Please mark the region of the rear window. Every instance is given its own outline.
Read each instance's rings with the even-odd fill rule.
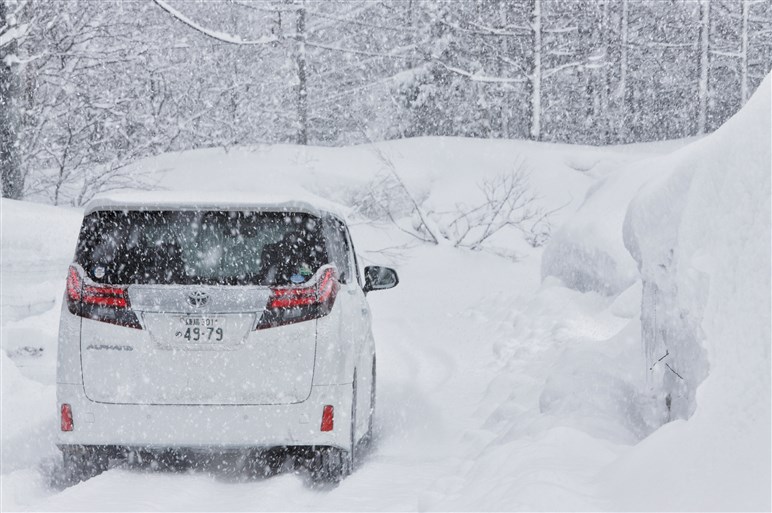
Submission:
[[[306,282],[328,260],[321,232],[321,221],[314,216],[301,213],[230,211],[98,211],[85,216],[76,253],[76,260],[93,281],[109,284],[207,284],[233,285],[283,285]]]

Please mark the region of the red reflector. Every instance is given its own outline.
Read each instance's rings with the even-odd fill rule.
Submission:
[[[333,421],[334,413],[334,409],[332,405],[324,405],[321,426],[321,431],[332,431],[334,426],[334,419]]]
[[[72,431],[74,426],[73,421],[72,410],[70,405],[65,403],[61,407],[61,431]]]

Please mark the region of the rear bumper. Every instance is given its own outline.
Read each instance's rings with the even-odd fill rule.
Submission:
[[[277,405],[144,405],[109,404],[92,402],[85,396],[82,385],[58,384],[58,407],[67,402],[72,408],[74,429],[69,432],[58,431],[57,445],[93,445],[156,448],[230,448],[319,445],[349,449],[350,439],[352,385],[313,386],[310,398],[301,403]],[[334,429],[328,432],[320,431],[323,405],[332,405],[334,409]]]

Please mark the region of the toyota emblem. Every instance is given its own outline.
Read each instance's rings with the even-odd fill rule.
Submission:
[[[188,297],[188,302],[194,307],[200,308],[206,305],[209,299],[209,294],[203,291],[195,291],[190,293]]]

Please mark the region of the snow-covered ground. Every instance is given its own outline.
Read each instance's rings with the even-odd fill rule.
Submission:
[[[744,362],[760,375],[743,407],[725,412],[751,416],[732,424],[721,416],[725,395],[698,394],[696,408],[701,442],[729,436],[728,427],[748,427],[759,453],[743,452],[743,460],[733,460],[725,443],[716,460],[708,443],[701,457],[680,448],[691,436],[688,420],[662,426],[662,405],[650,382],[641,341],[641,275],[636,261],[625,248],[623,226],[628,207],[642,185],[669,172],[687,151],[698,156],[714,143],[740,142],[746,132],[769,130],[769,102],[755,106],[760,114],[739,119],[729,135],[719,133],[680,149],[686,142],[599,149],[508,141],[430,138],[344,148],[304,148],[281,146],[203,150],[158,156],[134,166],[152,185],[173,190],[311,193],[345,205],[353,204],[391,165],[426,209],[438,212],[473,199],[479,181],[521,165],[530,170],[531,181],[546,208],[557,208],[553,241],[544,248],[532,248],[513,233],[495,240],[495,250],[480,251],[419,243],[388,222],[368,222],[352,213],[353,236],[362,260],[396,266],[402,283],[395,290],[370,294],[379,362],[377,441],[358,469],[336,489],[310,489],[300,476],[288,473],[263,480],[215,467],[183,472],[118,467],[64,491],[51,483],[57,468],[55,384],[56,329],[62,291],[80,220],[78,210],[2,200],[2,510],[540,510],[770,508],[769,447],[759,436],[769,433],[769,174],[757,184],[740,187],[750,199],[736,209],[753,208],[755,226],[768,250],[753,252],[754,281],[741,280],[736,269],[720,283],[723,291],[736,280],[735,299],[747,291],[757,303],[749,317],[731,317],[744,325],[737,332],[754,339],[733,352],[714,339],[708,353],[733,360],[717,381],[741,396],[753,379],[724,379]],[[721,477],[741,473],[725,488],[722,502],[712,501],[722,489],[706,476],[713,465]],[[766,145],[743,183],[752,184],[770,152]],[[707,336],[726,337],[724,321],[706,324]],[[668,451],[688,457],[675,468]],[[722,317],[721,303],[712,302],[711,317]],[[715,429],[698,418],[704,408]],[[734,252],[714,261],[728,266]],[[726,222],[744,221],[740,214]]]

